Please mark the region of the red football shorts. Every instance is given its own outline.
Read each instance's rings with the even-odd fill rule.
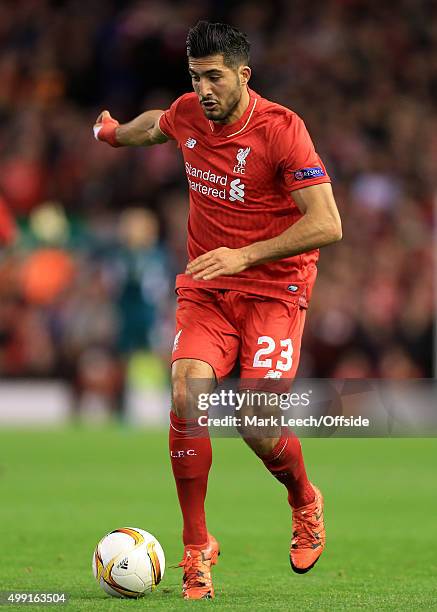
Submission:
[[[233,290],[186,288],[179,288],[177,292],[176,333],[172,357],[172,361],[185,358],[201,360],[211,365],[218,381],[229,375],[238,359],[240,366],[240,379],[257,379],[256,389],[260,387],[260,379],[291,381],[295,376],[299,361],[301,341],[305,320],[306,308],[297,302],[290,302]]]

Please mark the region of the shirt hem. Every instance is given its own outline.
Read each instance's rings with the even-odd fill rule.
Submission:
[[[332,182],[330,178],[328,177],[324,177],[317,180],[311,179],[310,178],[311,182],[305,181],[295,184],[291,186],[286,187],[292,192],[296,190],[315,185],[326,183],[330,183]]]
[[[211,280],[194,280],[191,275],[183,274],[177,275],[175,289],[184,288],[211,289],[218,289],[233,290],[276,299],[280,299],[289,302],[297,303],[304,308],[308,307],[309,300],[317,273],[317,267],[310,270],[309,278],[304,281],[268,281],[257,279],[242,278],[226,276]]]

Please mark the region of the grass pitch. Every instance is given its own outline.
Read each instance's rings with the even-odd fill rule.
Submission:
[[[146,432],[117,428],[100,430],[72,429],[50,432],[24,432],[0,431],[0,523],[1,527],[0,590],[67,592],[71,600],[64,608],[72,610],[177,610],[195,607],[234,610],[290,610],[303,611],[374,610],[437,610],[437,440],[415,439],[346,440],[334,439],[303,440],[303,445],[309,474],[323,491],[326,503],[327,547],[316,567],[304,577],[292,574],[289,564],[290,513],[284,488],[271,477],[260,462],[239,439],[214,439],[214,458],[207,505],[209,528],[222,544],[222,555],[214,571],[215,601],[185,602],[180,597],[181,570],[167,567],[180,561],[182,549],[180,541],[181,521],[168,458],[166,432]],[[111,599],[100,590],[91,573],[91,557],[94,546],[105,533],[120,526],[137,526],[152,532],[164,546],[167,564],[164,580],[155,593],[139,601]],[[25,609],[43,610],[43,606],[29,605]]]

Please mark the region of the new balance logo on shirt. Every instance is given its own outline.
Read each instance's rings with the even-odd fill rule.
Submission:
[[[191,138],[188,138],[185,144],[185,146],[191,149],[193,149],[197,143],[197,140],[193,138],[189,137]]]

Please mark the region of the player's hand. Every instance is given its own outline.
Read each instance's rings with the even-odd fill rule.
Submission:
[[[231,275],[236,274],[246,269],[249,265],[247,257],[243,249],[232,249],[224,247],[220,247],[202,255],[190,262],[187,267],[186,273],[193,275],[194,280],[211,280],[222,275]]]
[[[98,117],[93,127],[94,136],[97,140],[101,141],[106,142],[112,146],[117,147],[121,146],[116,139],[116,129],[119,125],[118,121],[111,117],[109,111],[104,110]]]

